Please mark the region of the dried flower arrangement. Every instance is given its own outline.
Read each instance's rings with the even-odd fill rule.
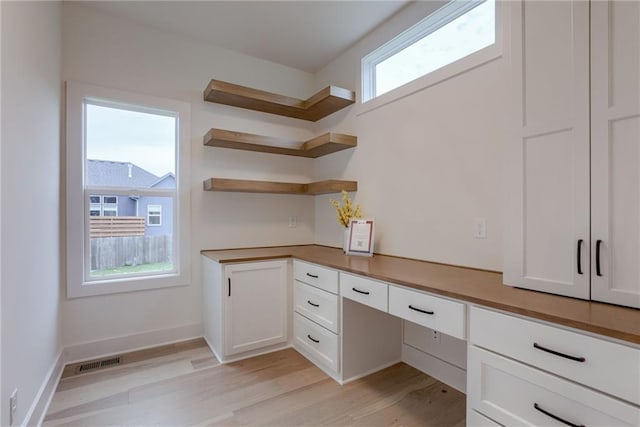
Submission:
[[[343,202],[342,205],[339,201],[331,199],[330,200],[331,205],[336,209],[338,221],[343,227],[348,228],[350,220],[354,218],[358,219],[363,217],[362,211],[360,205],[353,205],[352,200],[351,200],[346,190],[342,190],[342,198]]]

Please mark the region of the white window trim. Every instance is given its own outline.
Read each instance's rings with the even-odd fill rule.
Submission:
[[[375,65],[391,56],[468,11],[485,0],[453,0],[396,37],[367,55],[361,60],[361,95],[359,104],[355,108],[355,114],[360,115],[423,90],[492,61],[502,56],[503,52],[503,37],[505,25],[504,20],[503,1],[495,0],[495,43],[438,69],[378,96],[371,98],[375,91]],[[423,21],[433,21],[430,25],[424,26]]]
[[[155,205],[147,205],[147,226],[152,227],[158,227],[162,226],[162,205],[158,205],[154,204]],[[154,217],[158,217],[160,222],[156,224],[152,224],[149,219],[153,216]],[[159,213],[151,213],[151,210],[155,210]]]
[[[190,131],[190,103],[138,94],[74,82],[66,82],[66,123],[67,197],[66,201],[67,221],[67,297],[72,298],[189,285],[191,278],[189,220],[190,195],[189,191]],[[179,118],[177,129],[177,169],[176,174],[178,187],[175,191],[178,197],[174,198],[174,253],[176,264],[175,271],[165,274],[130,276],[119,278],[96,280],[87,280],[85,276],[89,260],[89,255],[85,248],[89,243],[89,217],[86,213],[89,194],[95,194],[96,189],[83,186],[85,162],[84,125],[84,103],[86,99],[97,100],[112,100],[114,104],[127,104],[144,106],[147,111],[152,110],[176,112]],[[100,194],[119,194],[117,189],[99,189]],[[139,193],[158,194],[158,192],[147,189]],[[79,228],[77,224],[85,224]]]
[[[119,216],[118,214],[118,210],[119,204],[118,197],[116,194],[115,199],[115,203],[109,203],[105,202],[105,197],[106,196],[101,196],[101,210],[102,216],[106,216],[105,213],[107,211],[111,212],[115,211],[115,217]]]

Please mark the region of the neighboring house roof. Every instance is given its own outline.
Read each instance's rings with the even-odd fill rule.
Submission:
[[[148,188],[153,186],[160,181],[159,177],[131,163],[102,160],[97,160],[87,159],[87,185],[96,186]]]
[[[173,173],[169,172],[164,175],[158,179],[155,183],[154,183],[149,187],[164,188],[175,188],[176,184],[175,183],[175,177]]]

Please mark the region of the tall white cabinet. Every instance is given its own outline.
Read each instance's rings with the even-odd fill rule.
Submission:
[[[591,155],[591,190],[592,194],[591,221],[592,266],[591,299],[623,305],[640,306],[640,1],[596,1],[591,4]],[[596,260],[599,249],[600,255],[599,272]]]
[[[508,3],[511,41],[510,57],[513,99],[510,137],[507,156],[504,280],[505,284],[586,299],[591,299],[640,308],[640,109],[640,3],[620,1],[579,1],[521,1]]]

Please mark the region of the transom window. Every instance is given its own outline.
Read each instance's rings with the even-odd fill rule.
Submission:
[[[368,101],[475,53],[496,43],[496,9],[495,0],[453,0],[389,42],[370,53],[362,61],[362,102]]]

